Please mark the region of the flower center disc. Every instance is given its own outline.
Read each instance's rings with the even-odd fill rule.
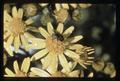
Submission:
[[[12,22],[11,21],[10,29],[14,36],[19,35],[19,34],[24,32],[25,28],[25,25],[20,18],[14,18]]]
[[[52,39],[54,38],[50,37],[47,39],[46,40],[47,49],[51,52],[59,54],[63,53],[65,48],[64,43],[57,39]]]

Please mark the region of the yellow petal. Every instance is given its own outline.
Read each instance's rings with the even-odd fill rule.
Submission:
[[[41,59],[42,65],[43,65],[43,69],[49,68],[47,67],[50,65],[53,58],[52,59],[52,55],[53,54],[49,53],[48,54],[45,58]]]
[[[13,66],[16,74],[17,74],[19,70],[19,66],[17,61],[14,61],[14,62]]]
[[[55,58],[53,59],[52,60],[49,67],[48,66],[47,70],[50,74],[54,74],[57,70],[58,64],[58,59],[56,54],[52,54],[52,58]]]
[[[52,35],[54,33],[54,29],[51,23],[49,23],[51,22],[47,23],[47,29],[50,35]]]
[[[71,58],[76,59],[74,58],[79,59],[79,55],[74,52],[70,50],[65,50],[64,54],[65,52],[65,56],[66,55]]]
[[[82,39],[84,37],[81,35],[73,37],[67,39],[66,41],[70,42],[71,43],[75,43]]]
[[[35,37],[31,34],[27,32],[26,33],[25,31],[24,36],[29,39],[29,38],[33,38]]]
[[[29,39],[32,43],[32,45],[29,45],[29,48],[40,49],[42,49],[46,47],[46,44],[44,39],[38,38],[29,38]]]
[[[74,29],[74,26],[72,26],[70,27],[63,32],[64,39],[65,38],[66,38],[70,36]]]
[[[69,73],[69,77],[79,77],[79,75],[80,71],[78,70],[74,70],[76,71],[73,71]]]
[[[92,71],[91,73],[89,73],[88,77],[91,78],[92,78],[94,74],[93,73]]]
[[[78,49],[82,49],[83,47],[83,45],[79,44],[72,44],[74,45],[70,45],[68,48],[72,50]]]
[[[46,38],[48,38],[50,36],[46,30],[41,27],[40,26],[39,30],[42,36]]]
[[[61,5],[59,4],[55,4],[55,7],[58,12],[61,8]]]
[[[22,71],[26,73],[28,72],[30,65],[30,58],[28,57],[24,59],[22,63],[21,70]]]
[[[37,75],[41,77],[50,77],[50,75],[46,72],[44,70],[33,67],[30,69],[35,75]]]
[[[11,48],[10,49],[10,45],[4,42],[4,47],[10,56],[13,56],[13,52]]]
[[[68,4],[64,3],[60,4],[62,5],[62,8],[66,9],[70,9],[69,8]]]
[[[63,54],[59,54],[59,59],[61,66],[62,64],[63,69],[65,69],[68,73],[70,70],[70,68],[67,60]]]
[[[8,38],[7,43],[7,44],[11,45],[13,43],[14,37],[12,35]]]
[[[77,4],[71,3],[70,4],[73,8],[77,8]]]
[[[21,39],[22,45],[26,48],[24,49],[28,51],[30,49],[26,47],[29,45],[27,40],[24,35],[19,36],[21,37]]]
[[[18,16],[17,8],[14,6],[12,9],[12,16],[15,18],[19,17]]]
[[[37,60],[41,58],[47,54],[48,52],[48,50],[46,49],[42,49],[42,50],[38,52],[31,57],[31,62],[33,60]]]
[[[5,34],[4,32],[4,39],[6,39],[9,35],[10,37],[10,32],[6,32]]]
[[[24,22],[28,25],[32,24],[33,23],[33,19],[31,18],[28,19]]]
[[[21,18],[22,20],[23,14],[23,9],[20,8],[18,11],[18,18]]]
[[[83,67],[86,69],[88,68],[83,64],[84,63],[79,61],[78,63]]]
[[[10,77],[15,77],[15,75],[10,69],[6,68],[5,69],[6,74]]]
[[[58,31],[61,35],[63,32],[63,27],[64,27],[62,23],[59,23],[57,27],[57,33]]]
[[[4,20],[8,20],[6,21],[11,22],[13,19],[8,13],[5,9],[4,14]]]
[[[15,52],[17,53],[21,44],[20,42],[20,38],[19,35],[14,38],[14,42]]]

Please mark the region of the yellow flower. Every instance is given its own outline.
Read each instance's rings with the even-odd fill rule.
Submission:
[[[31,18],[25,21],[22,20],[23,16],[23,9],[21,8],[20,7],[17,12],[17,8],[15,6],[12,8],[12,16],[9,14],[8,13],[5,9],[4,12],[4,39],[9,45],[13,44],[15,48],[15,52],[17,53],[21,44],[22,45],[26,48],[27,44],[28,44],[28,40],[27,40],[26,36],[31,35],[26,31],[30,28],[29,25],[34,22],[33,21]]]
[[[75,51],[79,56],[81,58],[76,58],[78,59],[74,58],[73,60],[78,63],[83,67],[86,69],[87,69],[86,65],[92,65],[92,63],[94,58],[95,57],[91,56],[94,52],[94,49],[90,47],[84,46],[80,44],[72,44],[74,45],[70,45],[69,48],[69,49],[74,50],[75,50]]]
[[[25,16],[29,17],[34,16],[36,15],[37,11],[37,6],[35,4],[29,3],[30,4],[25,4],[24,3],[23,8],[25,11]]]
[[[28,76],[28,72],[30,65],[30,58],[28,57],[24,59],[21,66],[21,69],[19,69],[19,66],[17,61],[14,61],[13,65],[15,73],[10,70],[10,69],[6,67],[5,69],[5,73],[8,74],[3,76],[8,77],[27,77]]]
[[[73,71],[74,68],[76,64],[74,63],[69,62],[69,66],[67,67],[70,67],[70,71],[69,72],[67,71],[63,68],[63,69],[58,71],[58,69],[56,72],[52,73],[39,68],[33,67],[30,69],[32,74],[36,75],[34,76],[43,77],[79,77],[79,70],[75,70]]]
[[[65,55],[73,59],[74,58],[78,59],[79,57],[79,55],[74,52],[75,51],[70,50],[68,46],[71,44],[73,44],[77,42],[83,38],[84,37],[80,35],[73,37],[67,38],[70,36],[74,29],[74,27],[72,26],[67,29],[63,32],[63,27],[64,27],[62,23],[59,23],[59,24],[56,30],[55,31],[51,23],[48,23],[47,26],[48,33],[45,29],[44,30],[41,26],[39,29],[41,34],[44,38],[45,39],[39,38],[34,38],[30,39],[33,44],[31,46],[32,48],[41,49],[42,49],[42,50],[38,52],[31,57],[31,60],[37,60],[42,58],[43,57],[44,57],[41,61],[43,65],[43,68],[46,69],[51,72],[51,71],[54,72],[57,70],[58,62],[58,58],[59,60],[59,61],[62,66],[63,67],[68,71],[71,69],[68,66],[68,62],[65,56]]]

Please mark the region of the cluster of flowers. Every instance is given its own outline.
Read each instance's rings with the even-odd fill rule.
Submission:
[[[46,29],[42,27],[37,28],[32,26],[34,22],[31,16],[35,16],[37,8],[35,5],[31,4],[26,4],[21,8],[17,9],[15,5],[12,8],[12,12],[7,9],[9,8],[4,9],[4,65],[6,64],[7,60],[8,53],[11,58],[12,56],[13,58],[14,54],[18,53],[20,46],[23,46],[26,51],[28,51],[31,49],[39,49],[39,51],[31,56],[24,58],[20,69],[17,59],[13,63],[14,72],[9,69],[10,68],[5,67],[5,72],[4,76],[7,77],[85,77],[84,72],[84,70],[87,70],[89,65],[94,67],[96,71],[102,71],[104,67],[105,63],[100,61],[98,62],[94,62],[94,57],[93,52],[94,54],[94,49],[91,47],[85,46],[77,42],[83,38],[83,36],[81,35],[74,36],[72,37],[70,36],[74,30],[74,26],[71,26],[64,30],[64,23],[68,17],[69,14],[68,11],[71,7],[74,8],[78,8],[78,7],[82,8],[86,8],[92,5],[90,4],[55,4],[55,8],[54,15],[57,21],[58,26],[56,27],[53,26],[50,21],[46,21],[50,19],[43,20],[48,22],[45,23],[45,24],[47,28]],[[107,72],[105,73],[109,75],[112,77],[114,77],[116,73],[115,68],[113,65],[109,63],[104,70]],[[31,62],[33,63],[38,60],[41,67],[29,67],[31,66]],[[43,36],[40,38],[36,37],[29,32],[30,31],[31,31],[35,33],[38,33]],[[94,74],[91,70],[87,77],[92,77],[95,75]],[[40,4],[39,3],[40,7],[45,7],[49,5],[47,4]],[[24,16],[29,19],[24,20]],[[11,49],[11,46],[13,46],[14,50]],[[111,65],[111,70],[107,67],[110,67]],[[45,13],[47,12],[42,12]]]

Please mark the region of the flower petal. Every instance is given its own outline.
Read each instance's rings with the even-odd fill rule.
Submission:
[[[5,34],[4,32],[4,39],[6,39],[9,35],[10,37],[10,32],[6,32]]]
[[[8,13],[5,9],[4,14],[4,20],[8,20],[6,21],[11,22],[13,19]]]
[[[28,57],[24,59],[22,63],[21,70],[22,71],[26,73],[28,72],[30,65],[30,58]]]
[[[34,74],[35,72],[35,75],[37,75],[41,77],[50,77],[50,75],[45,71],[44,70],[33,67],[30,69]]]
[[[68,40],[65,40],[71,43],[75,43],[82,39],[84,37],[81,35],[79,35],[77,36],[66,39]]]
[[[58,31],[61,35],[63,32],[63,27],[64,27],[62,23],[59,23],[57,27],[57,33]]]
[[[33,23],[33,19],[31,18],[28,19],[24,22],[28,25],[32,24]]]
[[[5,69],[6,74],[10,77],[15,77],[15,75],[10,69],[6,68]]]
[[[61,4],[64,9],[69,9],[69,8],[68,4],[64,3]]]
[[[46,38],[48,38],[50,36],[46,30],[41,27],[40,26],[39,30],[42,36]]]
[[[20,39],[19,35],[14,38],[14,42],[15,52],[17,53],[19,49],[21,42],[20,44]]]
[[[52,35],[54,33],[54,29],[51,23],[49,21],[47,24],[47,29],[50,35]]]
[[[76,71],[73,71],[69,73],[69,77],[79,77],[79,75],[80,71],[78,70],[74,70]]]
[[[10,49],[10,45],[4,42],[4,47],[10,56],[13,56],[13,52],[11,48]]]
[[[63,54],[59,54],[59,59],[61,66],[62,64],[63,69],[65,69],[68,73],[70,70],[70,68],[67,60]]]
[[[65,50],[64,54],[71,58],[75,59],[79,59],[79,55],[74,52],[70,50]]]
[[[83,47],[83,45],[79,44],[72,44],[74,45],[70,45],[68,48],[72,50],[78,49],[82,49]]]
[[[53,59],[52,60],[50,65],[47,69],[47,70],[50,74],[54,74],[57,70],[58,64],[58,59],[56,54],[52,54],[52,58],[55,58]]]
[[[73,7],[73,8],[77,8],[77,4],[75,3],[70,3],[69,5]]]
[[[34,48],[37,49],[41,49],[46,47],[46,44],[44,39],[38,38],[30,38],[29,40],[31,41]]]
[[[42,50],[38,52],[31,57],[31,62],[33,60],[37,60],[41,58],[47,54],[48,52],[48,50],[46,49],[42,49]]]
[[[26,48],[24,49],[28,51],[30,49],[26,47],[29,45],[27,40],[24,35],[19,36],[21,37],[21,39],[22,45]]]
[[[17,8],[14,6],[12,9],[12,16],[15,18],[19,17],[18,16]]]
[[[21,18],[22,20],[23,14],[23,9],[19,8],[21,9],[18,9],[18,18]]]
[[[94,76],[93,72],[89,73],[88,77],[91,78]]]
[[[53,58],[52,57],[51,53],[49,52],[47,56],[45,58],[41,59],[42,64],[43,66],[42,67],[43,69],[47,69],[49,65],[50,65]]]
[[[55,7],[58,12],[61,8],[61,5],[57,3],[56,5],[55,3]]]
[[[7,44],[11,45],[13,43],[14,37],[12,35],[8,38],[7,43]]]
[[[19,66],[17,61],[14,61],[14,62],[13,66],[16,74],[17,74],[19,70]]]
[[[66,38],[70,36],[74,29],[74,26],[72,26],[70,27],[63,32],[64,39],[65,38]]]

